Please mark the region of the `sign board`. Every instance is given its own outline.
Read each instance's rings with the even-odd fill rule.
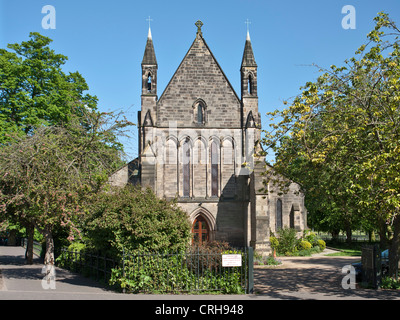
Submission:
[[[242,258],[241,254],[223,254],[222,257],[222,266],[225,267],[241,267],[242,265]]]

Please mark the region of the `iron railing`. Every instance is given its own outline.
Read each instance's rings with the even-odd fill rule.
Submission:
[[[118,260],[107,257],[98,253],[91,253],[84,250],[79,251],[77,250],[69,250],[65,248],[61,248],[61,253],[58,259],[60,267],[70,270],[74,272],[82,274],[88,277],[94,278],[97,281],[103,280],[102,281],[107,284],[111,277],[112,269],[118,266],[119,264]]]
[[[162,293],[172,292],[177,293],[198,293],[215,291],[226,293],[252,293],[254,285],[253,274],[253,248],[245,248],[234,251],[242,257],[241,267],[223,267],[222,262],[222,252],[205,251],[195,247],[185,252],[179,253],[144,253],[130,254],[123,252],[121,260],[111,259],[104,256],[83,251],[74,251],[63,249],[60,261],[60,266],[83,274],[108,283],[113,279],[112,283],[119,285],[123,292]]]
[[[38,241],[33,241],[33,252],[36,256],[40,257],[42,249],[42,247],[41,243],[37,242]],[[28,243],[28,239],[26,238],[21,238],[21,246],[24,248],[26,248]]]

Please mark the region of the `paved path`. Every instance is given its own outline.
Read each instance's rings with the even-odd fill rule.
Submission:
[[[348,300],[371,299],[378,299],[387,300],[400,299],[400,291],[382,290],[370,290],[362,289],[357,286],[355,290],[342,288],[342,280],[345,274],[342,274],[342,267],[361,260],[361,257],[349,257],[325,256],[332,250],[327,250],[323,253],[309,257],[279,257],[278,259],[282,261],[282,265],[274,267],[255,267],[255,294],[260,296],[264,295],[271,298],[282,299],[289,299]]]
[[[24,249],[20,247],[8,247],[0,246],[0,300],[139,300],[249,300],[254,301],[261,300],[290,299],[400,299],[400,291],[348,290],[342,289],[341,284],[342,275],[340,270],[343,266],[360,259],[352,257],[326,257],[322,255],[318,255],[311,257],[304,257],[282,258],[283,265],[273,268],[255,268],[255,294],[251,295],[147,295],[122,294],[110,291],[93,281],[62,269],[56,268],[56,289],[43,289],[42,284],[43,277],[42,270],[43,265],[37,259],[34,265],[26,265],[24,258]]]
[[[41,299],[66,299],[70,300],[81,299],[102,299],[117,298],[118,294],[108,291],[103,287],[97,283],[88,279],[62,269],[56,268],[56,290],[42,288],[42,280],[45,275],[42,272],[43,266],[38,258],[36,258],[33,265],[26,265],[24,257],[25,251],[22,247],[14,247],[0,246],[0,300],[11,299],[25,300],[26,299],[30,300]]]

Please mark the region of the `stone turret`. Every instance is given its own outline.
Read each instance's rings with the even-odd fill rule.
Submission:
[[[157,105],[157,74],[158,66],[157,62],[152,38],[151,29],[149,29],[146,46],[141,66],[142,68],[142,94],[141,98],[142,102],[141,110],[138,116],[139,144],[139,154],[141,165],[141,182],[143,186],[148,186],[154,188],[154,178],[155,169],[154,156],[150,146],[153,142],[154,132],[154,128],[156,124],[157,117],[156,113]]]
[[[252,128],[259,127],[260,123],[260,117],[258,111],[257,77],[257,65],[255,60],[253,51],[249,31],[247,34],[244,51],[241,68],[241,89],[242,111],[243,113],[242,124],[244,128]]]

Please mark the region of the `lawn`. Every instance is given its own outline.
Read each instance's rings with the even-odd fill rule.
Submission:
[[[361,249],[362,245],[369,243],[367,242],[359,242],[359,241],[351,243],[350,245],[344,242],[339,242],[327,241],[327,247],[329,247],[333,249],[340,250],[340,251],[334,253],[328,254],[326,255],[329,256],[361,256]]]
[[[326,256],[361,256],[361,250],[349,249],[340,249],[340,251],[334,253],[326,254]]]

